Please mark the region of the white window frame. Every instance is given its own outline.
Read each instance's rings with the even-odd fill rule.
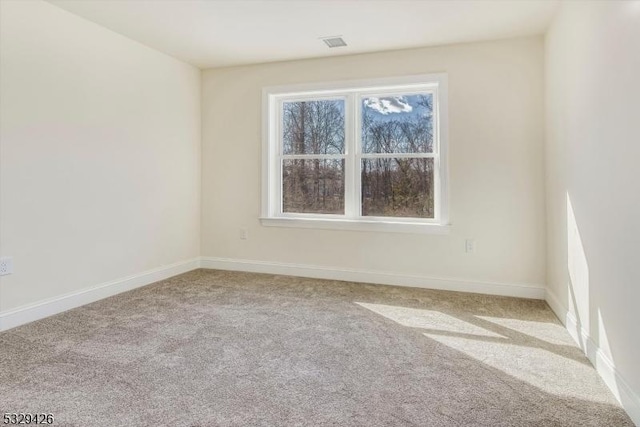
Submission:
[[[263,159],[261,224],[265,226],[312,228],[347,230],[405,232],[411,233],[444,234],[449,233],[448,144],[447,74],[442,73],[378,79],[271,87],[263,88]],[[343,155],[329,155],[325,157],[345,160],[345,215],[298,213],[286,213],[282,211],[282,177],[281,166],[283,157],[280,130],[282,119],[282,103],[297,100],[316,100],[345,98],[345,149]],[[382,157],[434,158],[434,218],[414,218],[361,216],[361,158]],[[433,153],[380,154],[362,154],[360,142],[361,98],[389,94],[408,94],[425,92],[433,93],[434,140]],[[309,155],[315,159],[323,155]]]

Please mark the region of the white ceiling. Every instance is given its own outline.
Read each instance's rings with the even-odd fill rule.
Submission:
[[[545,31],[557,6],[557,0],[440,0],[418,1],[393,0],[381,1],[359,0],[266,0],[259,1],[237,0],[121,0],[49,0],[53,4],[163,52],[202,68],[347,54],[495,39],[540,34]],[[349,46],[329,50],[319,37],[342,35]]]

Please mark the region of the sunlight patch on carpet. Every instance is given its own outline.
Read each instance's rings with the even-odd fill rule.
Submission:
[[[475,335],[483,337],[505,338],[501,335],[496,333],[454,317],[438,311],[377,304],[356,302],[356,304],[373,312],[383,316],[400,324],[407,327],[427,329],[437,329],[444,332],[449,332]]]

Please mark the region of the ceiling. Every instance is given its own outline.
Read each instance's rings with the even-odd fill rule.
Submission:
[[[53,4],[151,47],[202,68],[349,54],[476,41],[541,34],[546,30],[557,6],[557,0],[385,0],[252,0],[130,0],[126,1],[98,0],[87,1],[69,0],[48,0]],[[349,46],[329,49],[319,37],[341,35]]]

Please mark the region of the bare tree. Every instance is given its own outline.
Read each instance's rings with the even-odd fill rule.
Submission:
[[[432,217],[434,213],[433,166],[433,159],[397,157],[398,158],[377,158],[364,160],[362,168],[362,202],[364,215],[390,216]],[[433,151],[432,96],[420,95],[414,105],[421,108],[414,114],[403,114],[396,117],[376,118],[373,112],[363,107],[362,130],[363,152],[387,154],[404,153],[428,153]]]
[[[314,158],[314,155],[341,154],[344,152],[344,112],[343,101],[329,100],[325,101],[312,101],[290,102],[284,104],[283,127],[283,148],[285,154],[308,155],[308,159],[291,160],[289,165],[285,164],[285,175],[283,193],[285,211],[308,212],[337,213],[344,209],[344,181],[341,161]]]

